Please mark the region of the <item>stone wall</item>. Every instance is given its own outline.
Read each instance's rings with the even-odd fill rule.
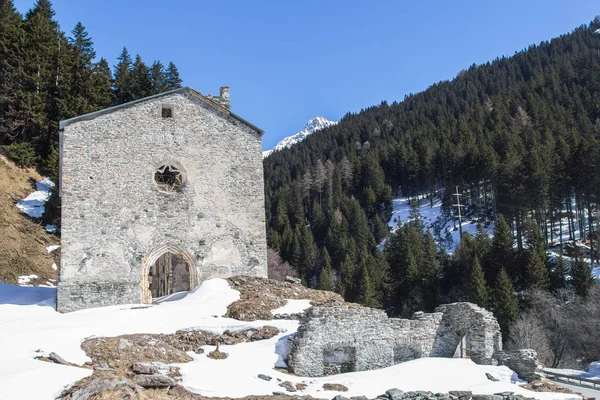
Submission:
[[[453,303],[438,307],[434,313],[416,312],[411,319],[401,319],[389,318],[383,310],[360,307],[312,307],[305,312],[296,335],[291,345],[288,357],[288,365],[293,373],[302,376],[321,376],[333,373],[368,370],[386,367],[402,362],[421,357],[454,357],[460,342],[466,346],[465,353],[475,362],[483,364],[495,364],[494,354],[501,350],[502,343],[499,325],[491,313],[471,303]]]
[[[190,286],[194,287],[203,279],[240,275],[267,277],[261,132],[190,90],[180,90],[164,96],[158,96],[112,111],[77,120],[64,126],[61,141],[61,183],[62,201],[61,264],[58,289],[58,309],[62,312],[97,306],[151,301],[147,272],[149,268],[165,251],[180,255],[190,267]],[[184,183],[181,190],[169,192],[159,190],[154,179],[156,168],[171,164],[182,172]],[[172,109],[172,118],[162,117],[163,107]]]

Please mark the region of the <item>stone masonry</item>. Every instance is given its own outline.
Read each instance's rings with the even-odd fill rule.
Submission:
[[[383,310],[361,307],[312,307],[305,312],[296,335],[290,347],[287,364],[295,375],[314,377],[343,372],[360,371],[382,368],[413,359],[424,357],[468,357],[478,364],[496,364],[494,355],[502,349],[502,344],[500,328],[492,313],[471,303],[454,303],[440,306],[432,313],[416,312],[411,319],[388,318]]]
[[[222,88],[220,96],[206,97],[188,87],[172,91],[61,122],[61,179],[60,193],[62,197],[61,265],[59,277],[57,307],[62,312],[108,305],[152,302],[150,269],[162,255],[170,253],[185,261],[190,290],[205,279],[238,275],[267,277],[261,130],[229,111],[229,88]],[[178,172],[171,186],[159,184],[158,172],[167,167]]]

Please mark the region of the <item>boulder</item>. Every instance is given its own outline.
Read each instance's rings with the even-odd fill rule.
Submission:
[[[543,373],[542,375],[543,366],[538,359],[537,352],[532,349],[520,349],[516,350],[499,352],[497,356],[499,365],[505,365],[518,374],[519,377],[529,382],[535,380],[539,380],[544,378]]]
[[[50,352],[48,356],[49,359],[58,364],[71,366],[72,364],[68,362],[63,358],[57,354],[53,352]]]
[[[171,378],[167,376],[160,374],[154,374],[150,375],[134,375],[134,381],[141,386],[145,388],[160,388],[171,387],[176,385],[175,381]]]
[[[345,386],[341,384],[331,383],[326,383],[322,385],[323,390],[330,391],[344,391],[342,392],[348,391],[348,388]]]
[[[157,368],[152,364],[148,362],[140,362],[138,361],[133,364],[131,368],[134,373],[137,374],[151,375],[156,373],[157,372]]]
[[[260,374],[259,373],[258,378],[263,380],[268,381],[272,380],[272,377],[264,374]]]
[[[405,392],[396,388],[393,388],[386,391],[386,394],[390,400],[399,400],[403,398],[404,393]]]

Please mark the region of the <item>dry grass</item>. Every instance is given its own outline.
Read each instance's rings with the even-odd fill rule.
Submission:
[[[36,274],[39,278],[34,284],[44,284],[50,279],[57,280],[57,272],[51,268],[53,263],[59,264],[59,251],[48,254],[45,248],[50,245],[59,243],[59,239],[55,236],[46,232],[42,226],[20,211],[16,206],[17,201],[21,200],[35,190],[35,182],[40,180],[41,176],[35,170],[19,168],[0,154],[0,282],[17,284],[18,276]]]
[[[269,279],[253,277],[235,277],[227,279],[232,288],[238,290],[241,295],[240,299],[229,306],[226,316],[243,321],[268,320],[275,318],[270,311],[284,305],[287,299],[306,299],[311,300],[311,305],[316,306],[322,306],[357,305],[352,303],[346,303],[340,295],[333,292],[309,289],[301,285]]]

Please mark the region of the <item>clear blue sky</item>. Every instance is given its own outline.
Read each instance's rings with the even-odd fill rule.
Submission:
[[[340,0],[254,0],[203,1],[191,0],[52,0],[62,31],[69,33],[79,20],[86,26],[94,42],[97,55],[106,57],[113,66],[124,44],[132,54],[139,53],[148,64],[157,58],[165,64],[172,60],[178,67],[185,84],[202,92],[217,94],[220,86],[231,85],[232,110],[265,130],[262,147],[268,149],[281,139],[302,129],[307,120],[317,115],[336,120],[347,114],[386,101],[402,100],[405,94],[419,92],[437,81],[454,78],[461,69],[475,63],[482,63],[502,55],[510,55],[532,44],[558,36],[592,20],[600,11],[599,0],[561,0],[447,1],[372,0],[366,1]],[[23,13],[33,5],[34,0],[15,0],[16,7]]]

